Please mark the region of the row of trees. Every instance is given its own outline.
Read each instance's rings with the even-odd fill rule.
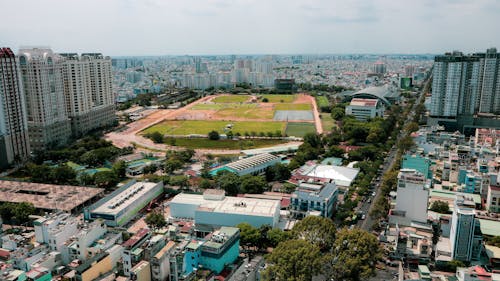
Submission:
[[[129,154],[133,152],[133,148],[129,147],[121,149],[113,146],[111,142],[102,139],[102,135],[92,135],[83,138],[64,148],[36,152],[33,161],[36,164],[41,164],[48,161],[60,163],[70,161],[93,167],[100,166],[107,162],[111,162],[118,156]]]
[[[109,189],[114,188],[121,179],[125,178],[126,166],[125,161],[116,161],[113,165],[110,171],[101,171],[92,175],[85,173],[77,174],[74,169],[65,164],[55,165],[57,166],[51,166],[44,164],[39,165],[32,163],[27,164],[25,168],[25,173],[30,175],[30,180],[34,182],[39,183],[78,185],[78,184],[88,186],[94,185],[98,187]]]

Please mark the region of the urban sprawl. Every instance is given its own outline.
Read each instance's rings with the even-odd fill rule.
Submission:
[[[5,46],[0,52],[0,280],[16,281],[33,280],[139,280],[143,281],[214,280],[248,281],[263,280],[500,280],[500,55],[494,47],[467,55],[458,51],[437,55],[247,55],[128,57],[111,57],[98,53],[57,53],[48,48],[21,48],[16,52]]]

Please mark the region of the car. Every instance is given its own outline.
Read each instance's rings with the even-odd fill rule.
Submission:
[[[362,213],[361,220],[363,220],[367,217],[365,216],[367,215],[363,214]]]

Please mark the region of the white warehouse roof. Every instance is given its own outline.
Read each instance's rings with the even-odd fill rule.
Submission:
[[[245,215],[256,216],[275,217],[276,211],[280,209],[280,200],[270,200],[253,198],[239,197],[224,197],[220,200],[206,200],[203,195],[182,193],[175,196],[170,203],[171,209],[177,204],[197,205],[199,210],[200,210],[218,213],[238,214]],[[175,211],[171,214],[175,216]]]

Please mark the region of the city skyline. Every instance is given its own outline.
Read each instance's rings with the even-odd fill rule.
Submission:
[[[43,2],[25,0],[12,2],[0,0],[0,6],[16,12],[3,15],[5,22],[15,23],[1,26],[2,44],[11,47],[16,50],[23,46],[50,46],[57,52],[93,50],[115,56],[173,55],[254,54],[349,54],[367,53],[382,54],[441,53],[458,49],[466,53],[500,45],[500,36],[494,31],[499,22],[496,16],[500,10],[500,3],[488,0],[470,2],[464,1],[450,1],[436,2],[432,1],[396,2],[381,0],[372,2],[358,1],[341,2],[337,1],[225,1],[221,0],[207,1],[192,0],[179,2],[150,0],[146,1],[86,1],[79,5],[58,0]]]

